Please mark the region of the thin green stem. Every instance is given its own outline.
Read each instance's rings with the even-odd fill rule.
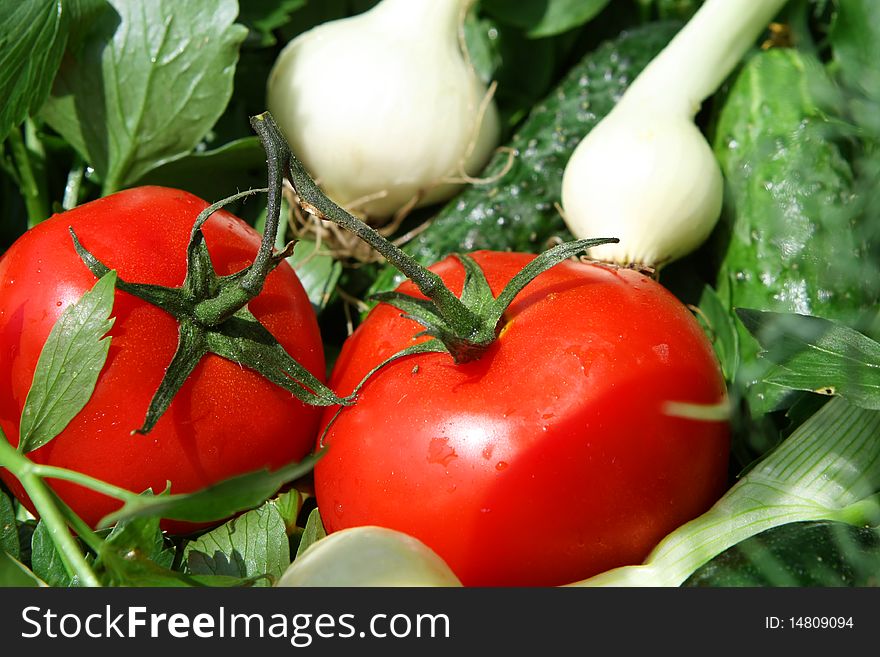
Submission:
[[[32,227],[49,217],[48,200],[43,196],[42,188],[38,181],[33,161],[19,129],[15,128],[9,132],[7,139],[18,174],[21,192],[24,199],[28,218],[28,228]]]
[[[41,519],[45,524],[67,571],[72,576],[76,575],[83,586],[100,587],[100,582],[68,528],[66,520],[55,503],[54,494],[36,472],[32,461],[18,452],[8,441],[4,433],[0,429],[0,465],[8,469],[19,481],[26,491]]]
[[[139,495],[128,490],[79,472],[31,462],[30,468],[33,473],[41,477],[57,479],[72,482],[103,494],[125,502],[137,499]]]
[[[235,275],[239,278],[234,285],[221,286],[214,296],[209,296],[197,304],[193,310],[193,316],[202,326],[215,326],[227,320],[261,292],[263,282],[275,263],[267,267],[262,263],[273,255],[274,235],[273,231],[273,242],[267,247],[265,233],[259,250],[254,262],[246,270]],[[214,203],[200,213],[193,227],[187,253],[187,275],[184,287],[189,289],[190,293],[198,297],[202,297],[208,294],[208,287],[215,277],[202,232],[202,227],[212,214],[228,204],[251,195],[264,192],[271,192],[271,188],[257,188],[243,191]],[[251,278],[248,283],[244,281],[254,270],[257,265],[262,268],[262,277]],[[277,220],[274,229],[277,233]],[[267,230],[270,229],[267,218]]]
[[[79,202],[79,196],[85,171],[85,164],[81,156],[76,155],[74,163],[68,174],[64,190],[62,201],[62,207],[65,211],[75,208]]]
[[[61,498],[50,489],[53,495],[54,501],[57,506],[69,525],[77,535],[96,555],[100,553],[101,548],[104,542]]]
[[[587,252],[590,248],[601,245],[620,242],[618,238],[590,238],[561,244],[542,253],[530,262],[511,279],[496,299],[495,303],[496,311],[493,318],[498,321],[503,313],[527,284],[533,280],[541,273],[570,258]]]
[[[65,518],[54,503],[53,496],[48,487],[43,481],[33,473],[21,475],[19,480],[33,503],[41,519],[49,530],[50,536],[58,549],[59,554],[69,574],[77,576],[81,584],[88,587],[101,587],[100,582],[86,559],[75,539],[68,528]]]
[[[240,283],[245,290],[254,290],[258,293],[268,273],[274,265],[272,259],[280,218],[283,177],[289,161],[290,152],[287,145],[270,115],[260,115],[251,118],[251,126],[260,138],[266,152],[268,169],[268,190],[266,218],[260,248],[254,262]]]

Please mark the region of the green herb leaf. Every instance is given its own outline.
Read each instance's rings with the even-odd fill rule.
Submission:
[[[83,42],[90,32],[92,25],[104,11],[109,10],[110,6],[107,0],[62,0],[64,11],[64,17],[68,22],[70,26],[67,48],[67,56],[78,57]]]
[[[244,579],[240,577],[228,577],[224,575],[189,575],[165,568],[154,562],[139,556],[132,559],[125,559],[113,552],[111,558],[114,562],[114,572],[124,574],[108,581],[111,585],[137,586],[141,587],[152,586],[169,587],[173,586],[186,587],[200,587],[204,586],[225,587],[232,587],[251,586],[259,579],[255,578]]]
[[[304,495],[294,488],[281,494],[273,500],[280,513],[284,521],[287,533],[290,534],[297,530],[297,520],[304,502]]]
[[[253,578],[248,579],[218,575],[191,575],[166,568],[139,554],[125,555],[111,551],[104,555],[104,560],[113,574],[105,580],[107,584],[140,587],[237,587],[253,585],[257,579]]]
[[[248,41],[260,47],[266,47],[274,45],[277,40],[274,35],[273,31],[287,24],[290,20],[292,13],[306,5],[306,0],[249,0],[242,2],[238,21],[248,27],[251,32]]]
[[[137,185],[157,185],[183,189],[205,199],[221,198],[229,194],[229,190],[253,188],[264,186],[266,179],[266,156],[259,139],[255,137],[244,137],[225,144],[215,149],[201,152],[196,152],[163,164],[149,171],[137,181]],[[248,201],[247,208],[252,201]]]
[[[261,470],[228,479],[197,492],[186,494],[162,494],[157,496],[145,494],[125,503],[121,509],[105,517],[99,524],[109,526],[120,520],[136,517],[151,516],[194,522],[210,522],[225,518],[244,510],[256,507],[270,497],[283,485],[298,478],[311,471],[320,454],[307,457],[298,463],[293,463],[274,471]]]
[[[528,28],[528,35],[533,38],[553,36],[584,24],[594,17],[608,4],[609,0],[522,0],[515,3],[504,0],[483,0],[481,5],[486,11],[500,20],[522,28]]]
[[[16,559],[20,558],[20,550],[18,530],[13,503],[10,499],[4,492],[0,491],[0,552],[4,552]]]
[[[114,323],[109,317],[113,305],[116,277],[115,271],[111,271],[99,279],[91,290],[66,309],[53,327],[40,353],[33,380],[22,411],[19,450],[28,452],[43,446],[58,435],[85,405],[90,398],[108,353],[110,338],[104,337]]]
[[[764,382],[787,388],[839,395],[864,408],[880,410],[880,344],[839,322],[810,316],[739,309],[737,313],[745,325],[755,336],[765,350],[762,357],[776,364],[763,375]]]
[[[117,524],[104,541],[100,551],[100,562],[103,566],[102,580],[105,584],[129,586],[232,586],[247,583],[239,578],[231,579],[225,578],[215,581],[208,579],[191,577],[185,574],[171,570],[174,558],[174,551],[166,545],[157,517],[146,517],[126,520]]]
[[[269,501],[260,507],[235,518],[187,544],[184,554],[188,572],[192,574],[211,575],[222,575],[245,578],[269,575],[271,579],[260,580],[257,584],[268,585],[279,578],[290,562],[290,554],[284,519],[275,501]]]
[[[0,549],[0,587],[37,587],[46,585],[23,564]]]
[[[64,61],[43,114],[47,122],[73,145],[103,181],[105,195],[143,176],[149,170],[189,153],[203,138],[225,108],[232,91],[232,80],[240,44],[248,32],[243,26],[233,24],[238,11],[236,0],[193,0],[185,3],[162,0],[146,3],[133,0],[109,0],[113,10],[100,13],[77,58]]]
[[[726,381],[734,381],[739,364],[739,342],[736,321],[728,309],[722,302],[713,288],[707,285],[703,290],[699,303],[700,312],[697,316],[702,322],[709,337],[722,368]]]
[[[470,61],[480,78],[487,84],[493,80],[495,72],[501,63],[501,58],[498,52],[498,28],[496,23],[490,19],[477,15],[473,12],[468,12],[463,25],[464,36],[468,54]]]
[[[31,564],[34,574],[50,586],[57,587],[67,587],[71,585],[72,579],[66,569],[48,528],[45,523],[41,521],[37,525],[32,536],[31,549]]]
[[[319,509],[315,508],[310,512],[294,558],[299,558],[309,547],[327,535],[321,519]]]
[[[720,587],[743,586],[756,587],[781,586],[820,587],[843,586],[877,586],[880,569],[880,535],[876,529],[854,526],[837,522],[804,522],[793,523],[770,529],[727,550],[699,569],[685,582],[685,586],[709,586]]]
[[[288,263],[293,266],[316,312],[320,312],[326,307],[335,291],[342,272],[342,265],[340,261],[334,258],[326,245],[307,240],[299,240],[291,257],[287,258]]]
[[[4,140],[9,131],[20,124],[31,114],[38,110],[47,97],[62,57],[67,39],[67,22],[63,19],[62,0],[31,0],[27,2],[0,2],[0,24],[4,25],[0,38],[0,141]]]
[[[160,526],[159,518],[155,517],[131,519],[118,523],[107,537],[103,545],[106,550],[112,550],[130,559],[135,554],[143,558],[149,559],[158,565],[167,568],[171,567],[174,555],[173,550],[167,547]]]

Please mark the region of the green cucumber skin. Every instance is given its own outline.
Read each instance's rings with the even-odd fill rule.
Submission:
[[[717,280],[718,296],[733,316],[739,344],[738,378],[754,417],[787,406],[796,396],[788,390],[761,382],[766,365],[758,356],[761,347],[734,315],[735,307],[814,315],[854,323],[876,300],[870,281],[876,277],[867,273],[869,251],[860,226],[860,211],[853,172],[844,154],[833,124],[820,108],[818,98],[828,103],[838,92],[815,57],[784,48],[757,52],[744,65],[732,85],[718,118],[713,147],[725,177],[724,206],[718,232],[720,267]]]
[[[763,532],[727,550],[697,570],[682,586],[689,587],[760,587],[777,586],[830,587],[877,586],[880,566],[880,535],[874,528],[856,527],[838,522],[821,521],[786,524]]]
[[[575,66],[543,102],[537,105],[507,145],[517,154],[510,169],[498,179],[493,179],[508,166],[509,154],[503,151],[496,154],[480,176],[492,182],[471,185],[444,207],[428,227],[405,246],[404,250],[422,264],[429,265],[451,253],[484,250],[539,252],[553,237],[572,239],[555,205],[560,202],[563,171],[577,144],[613,107],[632,80],[671,39],[680,27],[678,22],[661,22],[627,31],[588,54]],[[394,268],[385,266],[370,289],[372,293],[393,289],[403,278]]]
[[[874,300],[864,281],[864,270],[856,266],[867,254],[867,246],[859,235],[852,169],[831,134],[831,127],[817,105],[815,95],[828,81],[818,62],[793,50],[774,49],[756,54],[745,65],[733,85],[718,120],[714,148],[726,181],[723,221],[729,238],[718,279],[719,294],[730,306],[817,315],[833,319],[849,320]]]

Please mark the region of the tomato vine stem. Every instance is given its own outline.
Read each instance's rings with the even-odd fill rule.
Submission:
[[[45,184],[41,182],[38,176],[39,169],[25,140],[22,136],[19,128],[13,128],[9,133],[7,138],[24,200],[28,218],[28,227],[31,228],[49,217],[48,201],[45,194]]]
[[[296,192],[303,209],[318,218],[331,221],[353,234],[378,252],[414,283],[423,294],[435,303],[441,315],[462,335],[472,334],[478,321],[474,313],[449,290],[438,276],[424,267],[374,229],[358,219],[328,198],[311,178],[302,164],[291,151],[280,130],[268,111],[252,119],[252,126],[260,125],[266,137],[264,141],[268,148],[270,163],[273,159],[287,162],[289,179]]]
[[[479,267],[468,255],[457,256],[465,269],[465,282],[461,297],[457,297],[436,274],[427,269],[375,230],[334,202],[324,194],[289,147],[268,111],[251,119],[255,129],[260,126],[260,135],[269,155],[269,162],[287,163],[287,173],[302,209],[320,219],[330,221],[350,232],[381,254],[392,265],[412,281],[427,300],[398,292],[375,295],[374,299],[391,304],[403,311],[405,316],[423,325],[426,333],[439,340],[458,364],[478,359],[494,342],[504,312],[518,292],[539,274],[562,261],[586,252],[591,247],[619,241],[615,238],[588,239],[562,244],[539,255],[512,279],[496,299]]]

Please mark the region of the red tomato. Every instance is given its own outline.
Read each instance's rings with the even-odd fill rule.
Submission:
[[[153,305],[117,290],[112,314],[115,318],[109,355],[90,401],[58,437],[29,455],[35,461],[80,471],[136,492],[149,488],[161,492],[170,480],[172,492],[190,492],[237,474],[266,467],[274,469],[302,457],[312,448],[320,413],[253,371],[212,354],[203,359],[149,435],[131,435],[141,425],[150,402],[176,349],[178,331],[176,319]],[[181,286],[186,270],[186,248],[194,219],[209,204],[187,192],[157,187],[143,187],[118,193],[48,219],[21,237],[0,260],[0,425],[13,445],[18,443],[19,420],[40,351],[51,329],[63,310],[94,285],[95,279],[74,250],[68,227],[72,226],[85,247],[128,282]],[[324,376],[324,356],[316,318],[301,283],[285,262],[268,276],[263,290],[247,307],[295,358],[317,376]],[[218,274],[230,274],[253,262],[261,237],[233,214],[220,210],[204,226],[205,239]],[[70,483],[51,481],[52,488],[91,525],[119,506],[117,501]],[[0,472],[6,484],[27,504],[20,486],[5,469]],[[166,527],[176,532],[193,526],[170,522]]]
[[[727,423],[682,418],[668,402],[716,405],[725,399],[725,386],[710,344],[687,309],[659,284],[634,271],[567,261],[542,274],[525,288],[507,311],[499,338],[479,360],[457,366],[446,353],[408,357],[385,367],[364,386],[355,406],[343,410],[325,438],[328,450],[315,468],[315,487],[325,526],[330,532],[358,525],[379,525],[411,534],[436,551],[466,585],[558,585],[578,580],[617,566],[641,562],[663,535],[709,508],[726,486],[729,442]],[[371,368],[412,343],[422,328],[389,305],[379,305],[344,345],[330,382],[335,392],[348,394]],[[480,251],[473,256],[485,272],[494,294],[534,256]],[[464,272],[458,260],[449,258],[432,268],[459,294]],[[399,288],[419,296],[411,282]]]

